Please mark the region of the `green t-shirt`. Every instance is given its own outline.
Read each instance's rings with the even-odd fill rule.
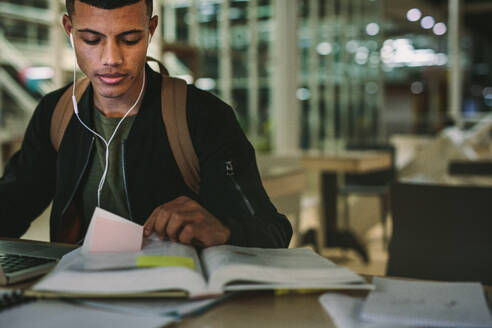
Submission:
[[[129,218],[129,211],[127,205],[127,200],[124,187],[122,153],[122,143],[128,136],[136,115],[132,115],[125,118],[118,129],[109,147],[108,169],[105,181],[100,194],[100,207],[125,218]],[[105,168],[105,158],[106,146],[100,138],[95,137],[94,145],[90,160],[82,183],[79,195],[79,202],[85,227],[87,228],[97,203],[97,190]],[[108,141],[121,119],[122,118],[110,118],[103,115],[100,111],[96,109],[93,114],[95,131]]]

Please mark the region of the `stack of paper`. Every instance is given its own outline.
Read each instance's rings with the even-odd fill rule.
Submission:
[[[411,328],[407,326],[390,324],[384,324],[377,322],[365,322],[360,319],[360,312],[364,299],[361,297],[354,297],[333,293],[326,293],[319,298],[320,302],[323,307],[330,316],[336,327],[341,328]]]
[[[134,327],[149,328],[154,328],[163,327],[178,320],[175,316],[162,316],[145,313],[126,313],[114,311],[108,311],[103,309],[60,301],[52,300],[41,300],[26,303],[2,310],[0,313],[0,327],[9,327],[36,328],[41,327],[60,328],[71,327],[69,328],[104,327],[132,328]]]
[[[320,302],[333,319],[337,326],[346,328],[357,327],[367,328],[378,327],[468,327],[492,327],[492,318],[485,299],[482,286],[478,283],[429,282],[400,280],[386,278],[374,278],[373,282],[376,289],[370,293],[366,300],[337,294],[325,294],[320,297]]]
[[[151,316],[174,317],[178,319],[199,314],[235,295],[234,293],[226,296],[196,300],[180,299],[171,298],[167,299],[157,298],[129,299],[86,299],[74,300],[78,303],[96,308],[127,314],[131,314],[147,316]]]
[[[361,319],[368,321],[374,321],[417,326],[452,327],[492,327],[492,321],[481,284],[469,282],[465,283],[409,281],[379,278],[374,278],[376,290],[370,293],[361,311]]]

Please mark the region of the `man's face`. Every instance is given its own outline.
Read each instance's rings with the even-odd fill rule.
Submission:
[[[64,15],[63,22],[67,34],[71,32],[73,36],[78,65],[91,81],[95,91],[100,96],[108,98],[119,98],[131,95],[140,87],[142,73],[144,68],[149,36],[153,33],[157,24],[157,15],[150,19],[148,15],[145,1],[115,9],[101,9],[75,0],[75,14],[70,18]]]

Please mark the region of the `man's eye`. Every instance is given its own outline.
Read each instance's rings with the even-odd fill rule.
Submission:
[[[133,40],[134,39],[128,40],[130,39],[125,39],[121,40],[126,44],[129,45],[133,45],[138,43],[141,39],[140,37],[139,39]]]
[[[83,39],[84,42],[90,45],[97,45],[95,44],[99,43],[100,39],[95,39],[91,40],[87,39]]]

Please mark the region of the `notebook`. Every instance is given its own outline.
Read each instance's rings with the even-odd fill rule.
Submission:
[[[308,249],[272,249],[250,248],[227,245],[216,246],[199,250],[187,245],[156,239],[145,238],[142,251],[129,252],[91,253],[78,249],[65,255],[54,270],[26,292],[29,296],[82,297],[121,297],[130,296],[137,297],[166,296],[171,292],[192,298],[223,294],[230,291],[272,289],[371,289],[372,285],[366,283],[363,278],[346,268],[338,266]]]
[[[56,244],[38,241],[22,240],[8,240],[2,239],[0,242],[0,285],[7,285],[16,283],[44,274],[51,270],[62,256],[76,248],[78,246]]]

